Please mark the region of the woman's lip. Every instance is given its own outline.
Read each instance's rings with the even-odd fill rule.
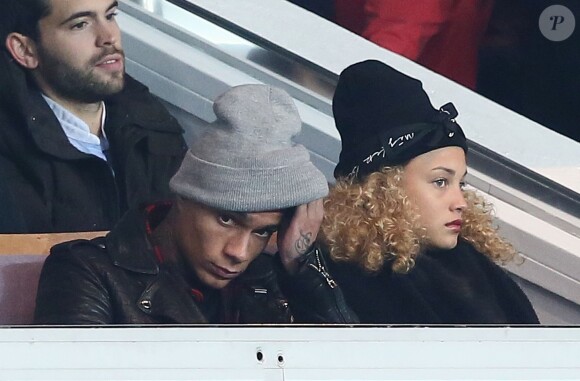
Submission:
[[[447,223],[445,226],[455,231],[459,231],[461,228],[462,224],[462,220],[454,220],[454,221]]]

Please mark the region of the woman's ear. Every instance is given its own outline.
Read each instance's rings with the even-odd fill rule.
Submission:
[[[37,49],[36,44],[31,38],[19,33],[13,32],[8,35],[5,42],[7,50],[8,50],[15,61],[25,68],[32,70],[38,67]]]

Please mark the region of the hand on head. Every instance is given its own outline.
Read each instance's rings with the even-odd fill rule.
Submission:
[[[281,260],[288,272],[292,274],[298,270],[300,259],[312,249],[312,246],[316,240],[321,223],[324,215],[322,199],[318,199],[306,204],[300,205],[294,209],[292,213],[285,216],[278,233],[278,249]]]

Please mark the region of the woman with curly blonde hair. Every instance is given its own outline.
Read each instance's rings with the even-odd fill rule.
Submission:
[[[467,141],[461,128],[454,120],[458,113],[450,102],[438,110],[433,108],[420,82],[403,74],[380,62],[371,60],[352,65],[341,73],[333,101],[335,121],[342,138],[342,149],[335,173],[337,181],[325,203],[325,215],[321,231],[323,245],[329,260],[327,266],[341,287],[347,302],[363,323],[456,324],[526,324],[539,323],[537,317],[525,294],[498,264],[513,260],[518,254],[511,245],[499,236],[492,222],[492,206],[474,191],[465,189]]]

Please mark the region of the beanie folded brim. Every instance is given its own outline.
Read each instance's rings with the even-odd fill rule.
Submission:
[[[328,192],[328,186],[325,176],[310,162],[308,152],[302,147],[298,152],[294,146],[292,161],[290,165],[277,166],[271,162],[249,167],[231,167],[206,161],[196,156],[190,150],[186,156],[180,170],[170,181],[170,187],[173,192],[187,199],[199,202],[207,206],[222,210],[238,212],[259,212],[285,209],[307,203],[326,196]]]

